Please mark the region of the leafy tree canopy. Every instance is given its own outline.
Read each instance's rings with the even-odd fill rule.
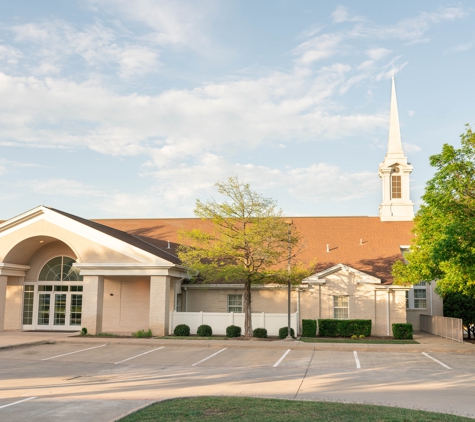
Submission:
[[[195,271],[204,282],[210,283],[223,282],[244,284],[244,306],[246,335],[252,335],[251,314],[251,284],[280,283],[288,280],[287,271],[281,268],[283,262],[287,261],[289,254],[294,258],[296,247],[300,241],[300,237],[294,225],[283,217],[282,211],[278,209],[274,200],[267,198],[252,190],[248,184],[241,183],[237,177],[231,177],[226,182],[216,183],[217,191],[226,198],[222,203],[213,199],[206,202],[197,201],[194,212],[196,216],[208,222],[206,229],[196,229],[180,232],[182,244],[178,249],[178,255],[184,265]],[[293,265],[290,276],[296,284],[311,273],[300,266]]]
[[[413,232],[415,236],[409,252],[405,256],[407,263],[397,262],[393,267],[393,274],[397,283],[408,283],[415,284],[423,280],[437,280],[437,291],[441,294],[460,292],[475,297],[475,135],[468,124],[466,132],[461,135],[461,147],[457,148],[445,143],[441,153],[430,157],[430,163],[436,170],[434,177],[428,182],[423,197],[423,203],[415,216]]]

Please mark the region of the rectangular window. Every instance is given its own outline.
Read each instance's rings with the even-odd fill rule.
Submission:
[[[243,301],[243,295],[239,294],[234,294],[232,295],[228,295],[228,312],[241,313],[243,312],[243,305],[242,307]]]
[[[414,308],[417,309],[424,309],[427,307],[426,300],[426,292],[427,294],[425,287],[423,288],[414,288]]]
[[[406,292],[406,309],[427,309],[427,293],[426,282],[422,281],[414,286],[412,289]]]
[[[391,180],[391,197],[394,199],[398,199],[402,198],[401,181],[401,176],[392,175]]]
[[[349,317],[349,296],[333,296],[334,312],[334,319],[348,319]]]
[[[25,285],[24,289],[23,312],[23,325],[32,325],[33,311],[34,290],[34,286],[30,285]]]

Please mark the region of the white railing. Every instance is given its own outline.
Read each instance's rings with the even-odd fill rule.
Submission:
[[[227,326],[234,325],[240,326],[244,335],[244,327],[245,313],[224,313],[202,312],[181,312],[171,311],[170,316],[169,327],[170,333],[173,333],[175,327],[180,324],[187,324],[190,328],[191,334],[196,334],[198,327],[203,324],[211,326],[214,335],[225,335]],[[266,328],[269,336],[277,336],[280,328],[288,326],[288,315],[281,313],[263,313],[252,313],[252,325],[253,329],[258,328]],[[297,330],[299,318],[297,312],[291,315],[291,326],[297,335]]]
[[[445,338],[462,343],[463,343],[463,328],[462,319],[439,316],[434,316],[420,314],[420,330]]]

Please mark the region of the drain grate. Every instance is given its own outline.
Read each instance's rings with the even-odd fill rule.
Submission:
[[[82,376],[77,376],[72,378],[66,379],[66,381],[81,382],[105,382],[110,381],[114,379],[114,377],[108,376],[91,376],[86,375]]]

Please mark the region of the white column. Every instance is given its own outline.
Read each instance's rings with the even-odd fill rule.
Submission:
[[[3,275],[0,275],[0,332],[4,331],[5,319],[6,298],[6,294],[7,282],[8,277]]]
[[[169,302],[170,294],[170,277],[166,276],[150,276],[150,296],[149,319],[149,329],[151,329],[154,335],[161,336],[168,334],[168,327],[170,306]]]
[[[83,283],[84,283],[82,317],[82,327],[86,327],[89,334],[96,334],[102,332],[103,312],[104,282],[104,276],[84,276]]]

